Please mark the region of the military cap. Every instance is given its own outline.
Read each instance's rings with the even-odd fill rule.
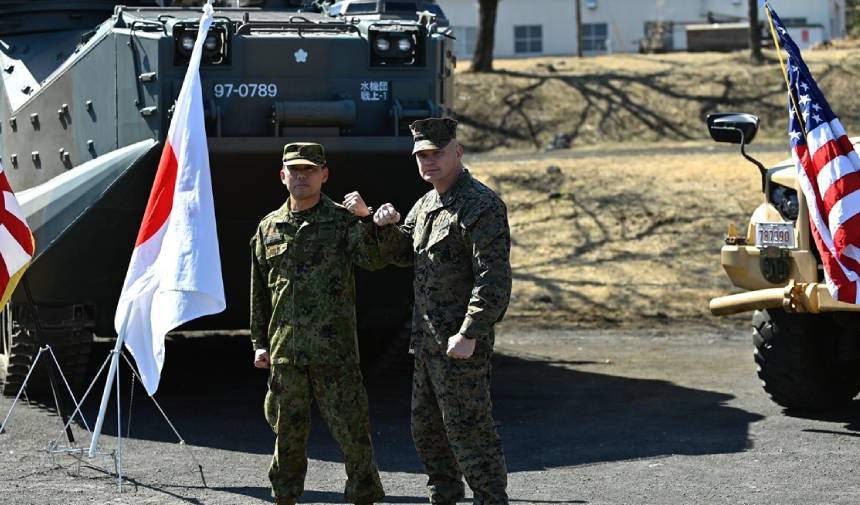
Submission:
[[[326,163],[324,149],[322,145],[315,143],[291,143],[284,146],[282,161],[286,165],[291,165],[308,164],[320,167],[324,167]]]
[[[445,117],[443,118],[429,118],[415,121],[410,126],[414,142],[413,155],[419,151],[431,149],[444,149],[456,136],[457,121],[451,118]]]

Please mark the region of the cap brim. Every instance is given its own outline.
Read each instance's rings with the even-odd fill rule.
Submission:
[[[310,165],[318,167],[323,167],[323,165],[314,162],[310,160],[299,158],[283,161],[283,165]]]
[[[423,140],[415,142],[412,153],[413,155],[420,151],[427,150],[438,150],[443,149],[449,145],[452,139],[451,139],[443,145],[439,145],[430,140]]]

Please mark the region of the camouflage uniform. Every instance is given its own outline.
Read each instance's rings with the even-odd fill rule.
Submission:
[[[306,446],[310,430],[310,400],[315,399],[322,415],[344,454],[348,479],[345,491],[346,501],[354,503],[368,503],[379,500],[384,496],[371,444],[368,402],[358,364],[353,264],[370,270],[383,267],[373,224],[363,224],[347,210],[322,195],[320,202],[311,209],[295,212],[290,210],[289,201],[262,220],[252,240],[251,297],[251,331],[255,349],[268,349],[270,356],[269,388],[265,401],[265,417],[277,435],[275,451],[269,474],[274,496],[296,498],[302,494],[307,466]],[[287,164],[305,157],[324,165],[322,147],[314,144],[290,144],[285,149],[284,160]]]
[[[414,288],[415,300],[411,346],[415,353],[412,405],[412,429],[415,445],[429,478],[428,489],[432,503],[453,503],[463,495],[462,475],[475,493],[477,503],[507,504],[506,484],[507,474],[501,442],[491,413],[490,382],[490,359],[494,343],[494,324],[502,318],[507,307],[511,290],[510,239],[505,205],[495,193],[464,171],[450,189],[441,195],[432,189],[415,204],[400,227],[391,226],[380,230],[381,246],[387,258],[400,265],[414,264],[415,274]],[[413,124],[417,150],[445,146],[453,138],[454,120],[429,120],[431,125]],[[458,333],[477,340],[474,354],[468,360],[453,359],[446,356],[448,338]]]

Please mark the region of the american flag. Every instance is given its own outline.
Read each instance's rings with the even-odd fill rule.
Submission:
[[[30,229],[26,222],[23,212],[3,170],[0,165],[0,194],[2,194],[2,206],[0,206],[0,309],[5,306],[29,263],[33,255],[35,247],[34,239]]]
[[[800,49],[791,38],[783,23],[770,6],[766,5],[772,17],[778,38],[788,57],[786,64],[789,81],[789,122],[788,131],[793,157],[802,189],[808,205],[812,233],[824,267],[826,284],[833,298],[843,302],[860,303],[858,284],[860,277],[860,159],[837,116],[833,112],[802,58]]]

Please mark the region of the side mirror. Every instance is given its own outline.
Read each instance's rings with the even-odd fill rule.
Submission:
[[[716,141],[737,144],[750,144],[756,135],[758,128],[759,118],[751,114],[741,113],[716,113],[708,115],[707,122],[710,135]]]

